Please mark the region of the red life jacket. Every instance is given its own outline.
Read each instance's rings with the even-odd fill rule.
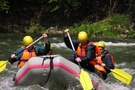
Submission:
[[[106,73],[106,71],[104,67],[98,64],[103,64],[101,57],[102,56],[98,56],[97,58],[96,56],[96,62],[98,63],[93,66],[98,70],[103,72]],[[111,57],[111,59],[114,66],[114,57],[112,55],[108,54],[105,55],[110,55]]]
[[[18,65],[20,68],[32,57],[37,56],[34,49],[33,49],[29,51],[27,49],[23,51],[23,54]]]

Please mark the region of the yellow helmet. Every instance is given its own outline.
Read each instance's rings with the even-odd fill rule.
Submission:
[[[88,39],[88,34],[84,31],[80,31],[82,32],[79,32],[78,36],[78,40],[81,42],[86,42]]]
[[[100,47],[106,48],[105,47],[105,43],[103,41],[99,41],[96,45]]]
[[[30,36],[25,36],[23,39],[23,44],[26,46],[31,45],[29,44],[33,43],[33,38]]]

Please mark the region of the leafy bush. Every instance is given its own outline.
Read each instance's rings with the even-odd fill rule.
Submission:
[[[107,32],[111,33],[112,32],[111,27],[112,29],[112,25],[111,25],[107,22],[99,22],[92,24],[88,23],[86,24],[82,24],[80,25],[75,23],[72,27],[69,27],[71,35],[72,34],[76,34],[80,32],[81,31],[86,31],[90,36],[94,36],[92,35],[97,36],[106,36]]]
[[[131,38],[135,38],[135,30],[131,29],[127,36],[127,37]]]
[[[85,31],[91,36],[97,36],[112,37],[116,37],[120,36],[127,37],[135,37],[135,30],[131,29],[133,30],[127,30],[129,29],[130,19],[128,15],[115,14],[115,15],[110,16],[107,18],[101,21],[100,21],[93,23],[86,21],[88,22],[82,23],[74,23],[73,26],[63,26],[62,30],[66,30],[64,29],[69,28],[70,30],[70,34],[75,35],[76,35],[81,31]],[[29,27],[26,31],[28,33],[41,33],[46,30],[48,29],[46,29],[39,24],[33,23],[31,23]],[[127,33],[125,33],[126,30],[130,31]]]
[[[91,31],[93,31],[93,34],[97,36],[104,36],[104,32],[108,32],[109,31],[110,33],[112,26],[107,22],[98,22],[91,25]]]
[[[87,32],[90,36],[97,36],[112,37],[116,37],[121,34],[125,34],[125,29],[126,31],[129,27],[130,21],[130,19],[128,15],[115,14],[115,15],[110,16],[107,18],[101,21],[96,22],[92,24],[88,23],[90,22],[86,23],[82,23],[82,24],[75,23],[73,26],[69,27],[71,35],[72,34],[76,34],[81,31],[83,30]],[[133,34],[132,36],[134,36]]]
[[[28,28],[27,30],[26,28],[26,32],[29,33],[40,33],[46,30],[45,29],[45,28],[39,25],[40,24],[35,24],[34,22],[33,23],[32,22]]]
[[[119,34],[123,33],[125,30],[125,29],[129,28],[130,20],[129,15],[119,14],[115,14],[115,15],[108,17],[108,19],[109,23],[113,26],[113,30],[117,30]]]

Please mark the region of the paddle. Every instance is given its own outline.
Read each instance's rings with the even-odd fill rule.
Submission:
[[[82,68],[79,62],[78,63],[81,70],[80,75],[80,82],[83,88],[83,90],[91,90],[93,87],[93,83],[92,85],[91,79],[88,73],[82,69]],[[74,47],[70,36],[68,32],[67,34],[68,36],[73,50],[75,53],[75,48]]]
[[[8,60],[4,60],[6,61],[0,61],[0,72],[2,72],[6,67]],[[26,49],[28,48],[37,42],[44,37],[42,36],[29,45],[24,49],[15,55],[21,54],[20,53],[22,52]]]
[[[109,69],[112,73],[115,78],[124,83],[129,85],[132,79],[132,76],[126,72],[122,70],[117,68],[111,69],[105,66],[105,68]],[[102,65],[98,63],[98,64],[102,66]]]
[[[0,72],[2,72],[5,68],[7,64],[8,61],[7,60],[5,61],[0,61]]]
[[[115,78],[124,83],[128,85],[129,85],[132,79],[132,76],[126,72],[122,70],[117,68],[111,69],[107,67],[106,68],[110,70]]]
[[[16,54],[17,55],[18,55],[26,49],[33,45],[41,39],[44,37],[42,36],[40,37],[32,43],[29,45],[24,49],[21,49],[23,50]]]

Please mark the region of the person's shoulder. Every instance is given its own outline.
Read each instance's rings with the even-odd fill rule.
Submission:
[[[103,53],[108,54],[109,54],[109,51],[105,49]]]
[[[92,42],[88,41],[88,45],[91,46],[95,46],[94,42]]]
[[[93,49],[96,47],[95,46],[93,43],[94,42],[88,42],[88,46],[86,46],[90,49],[94,48]]]
[[[42,46],[35,45],[34,48],[35,49],[40,48],[45,46],[46,45]]]
[[[19,48],[15,51],[20,51],[24,49],[21,47],[22,48]]]

